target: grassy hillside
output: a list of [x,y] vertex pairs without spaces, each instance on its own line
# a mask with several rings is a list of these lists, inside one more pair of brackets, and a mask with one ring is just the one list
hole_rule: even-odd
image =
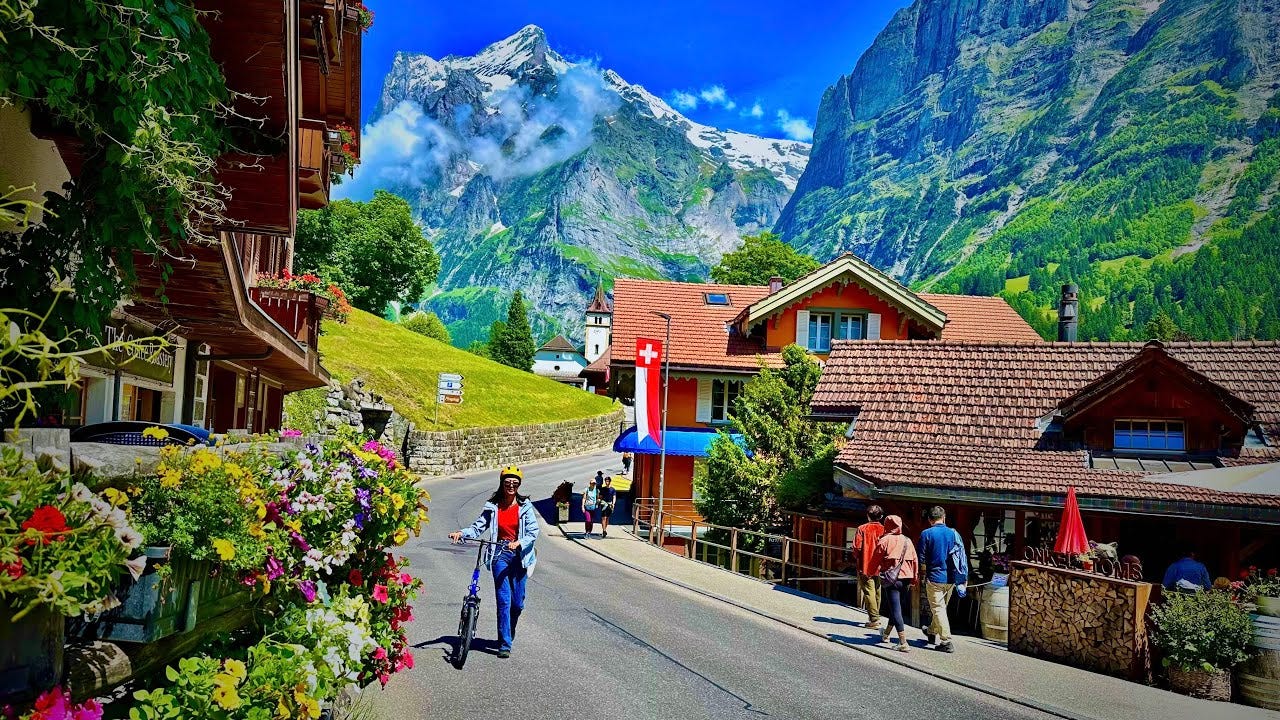
[[[368,313],[356,309],[345,326],[326,320],[320,346],[324,365],[336,379],[345,382],[359,375],[370,389],[384,396],[399,412],[423,430],[438,429],[432,423],[438,372],[461,373],[464,377],[464,403],[459,406],[442,406],[439,429],[542,423],[601,415],[611,410],[613,401],[528,373],[509,368],[407,330]],[[291,419],[312,418],[312,412],[324,406],[324,388],[287,395],[285,408]]]

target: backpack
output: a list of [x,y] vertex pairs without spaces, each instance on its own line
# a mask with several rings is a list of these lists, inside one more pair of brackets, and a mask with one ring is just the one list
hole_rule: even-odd
[[967,582],[969,569],[964,544],[960,535],[953,527],[952,531],[954,539],[947,556],[948,580],[954,580],[956,584],[963,584]]

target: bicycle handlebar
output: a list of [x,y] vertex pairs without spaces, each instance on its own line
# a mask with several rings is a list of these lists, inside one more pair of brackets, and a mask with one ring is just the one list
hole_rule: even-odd
[[450,541],[454,544],[465,544],[468,542],[474,542],[482,544],[488,544],[506,547],[507,542],[501,541],[491,541],[480,538],[466,538],[465,536],[456,541]]

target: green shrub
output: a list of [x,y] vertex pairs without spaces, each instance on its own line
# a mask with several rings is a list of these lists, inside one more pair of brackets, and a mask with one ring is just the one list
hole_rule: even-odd
[[451,338],[448,329],[436,314],[432,312],[417,311],[402,318],[400,324],[413,332],[438,340],[447,344],[451,344]]
[[1249,657],[1248,648],[1252,633],[1251,619],[1245,609],[1231,598],[1228,592],[1214,590],[1194,593],[1167,593],[1163,604],[1152,610],[1153,625],[1152,641],[1164,654],[1163,664],[1185,670],[1229,670]]

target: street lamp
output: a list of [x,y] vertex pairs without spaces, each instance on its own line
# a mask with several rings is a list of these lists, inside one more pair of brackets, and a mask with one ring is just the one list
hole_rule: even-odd
[[662,413],[662,421],[660,453],[659,502],[658,508],[660,513],[664,512],[665,484],[665,464],[667,439],[667,415],[669,384],[670,348],[671,315],[656,310],[650,312],[666,320],[666,331],[664,345],[664,367]]

